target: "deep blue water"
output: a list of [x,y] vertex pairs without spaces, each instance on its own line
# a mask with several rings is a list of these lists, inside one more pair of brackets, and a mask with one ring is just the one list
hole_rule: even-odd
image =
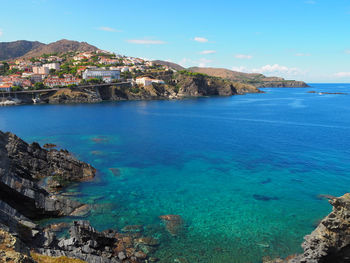
[[[334,92],[350,92],[350,84],[313,84],[311,88],[266,88],[264,94],[250,94],[242,96],[189,99],[178,101],[136,101],[78,105],[31,105],[0,108],[0,129],[13,132],[28,141],[51,142],[71,151],[79,158],[92,164],[98,169],[98,175],[93,181],[74,185],[66,190],[79,192],[78,199],[93,205],[93,211],[87,218],[100,230],[112,227],[118,229],[131,224],[143,224],[148,234],[160,239],[161,244],[156,254],[164,262],[174,262],[175,258],[185,257],[191,262],[259,262],[263,256],[287,256],[301,251],[300,245],[304,235],[312,231],[318,220],[330,212],[331,208],[327,201],[318,199],[319,194],[341,195],[350,190],[350,95],[323,95],[306,93],[310,90]],[[166,231],[158,217],[165,214],[180,214],[186,223],[184,231],[179,237],[173,237]],[[120,168],[120,176],[113,175],[109,168]]]

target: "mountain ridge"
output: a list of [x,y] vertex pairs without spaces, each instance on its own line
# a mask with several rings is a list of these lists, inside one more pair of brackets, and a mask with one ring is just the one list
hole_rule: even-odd
[[36,57],[44,54],[61,53],[72,51],[94,51],[99,50],[98,48],[85,42],[80,42],[66,39],[62,39],[48,44],[46,44],[36,41],[21,40],[10,42],[0,42],[0,60],[9,60],[19,58],[25,58]]
[[39,47],[46,44],[37,41],[17,40],[19,41],[7,42],[0,42],[0,60],[7,60],[23,56],[24,55],[30,51]]

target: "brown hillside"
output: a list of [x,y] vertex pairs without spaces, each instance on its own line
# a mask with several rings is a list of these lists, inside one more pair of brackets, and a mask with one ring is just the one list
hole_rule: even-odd
[[24,57],[35,57],[39,56],[43,54],[62,53],[72,51],[94,51],[98,50],[98,48],[85,42],[72,41],[70,40],[63,39],[43,46],[39,46],[39,47],[30,51],[23,56]]

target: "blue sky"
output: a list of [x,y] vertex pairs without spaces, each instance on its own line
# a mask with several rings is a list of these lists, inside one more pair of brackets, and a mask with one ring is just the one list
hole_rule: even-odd
[[225,1],[221,0],[211,1],[204,0],[200,1],[132,0],[127,1],[111,0],[18,0],[0,0],[0,41],[29,40],[36,40],[47,43],[64,38],[72,40],[85,41],[100,48],[121,54],[144,58],[169,60],[187,67],[192,66],[222,67],[249,72],[260,72],[266,75],[276,75],[292,79],[299,79],[311,82],[350,82],[350,0],[265,0]]

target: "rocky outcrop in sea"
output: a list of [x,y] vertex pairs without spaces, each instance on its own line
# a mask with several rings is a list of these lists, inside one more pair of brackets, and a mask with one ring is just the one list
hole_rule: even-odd
[[345,263],[350,262],[350,192],[340,197],[327,196],[331,205],[333,206],[332,212],[323,219],[312,233],[304,237],[305,240],[302,245],[304,252],[299,255],[293,255],[283,259],[265,260],[264,263]]
[[62,88],[58,90],[49,89],[39,92],[32,92],[28,91],[20,93],[12,94],[13,97],[8,96],[2,103],[0,100],[0,105],[37,104],[58,104],[81,103],[96,103],[104,101],[141,100],[166,100],[181,99],[189,97],[218,96],[224,96],[241,95],[249,93],[259,93],[261,91],[253,85],[236,82],[206,75],[185,72],[177,73],[168,72],[163,74],[147,74],[148,77],[163,79],[166,84],[160,84],[154,83],[146,87],[139,85],[131,85],[130,83],[105,85],[100,86],[96,85],[86,86],[82,88],[73,87],[69,88]]
[[[144,262],[152,259],[146,254],[151,250],[147,249],[158,245],[157,241],[145,244],[137,240],[151,240],[152,238],[143,237],[141,232],[121,234],[114,230],[108,230],[100,232],[93,228],[88,221],[73,219],[89,212],[89,206],[68,198],[59,194],[57,190],[73,182],[78,182],[92,179],[97,171],[92,166],[77,159],[66,150],[57,150],[52,147],[48,150],[44,149],[37,143],[28,144],[12,133],[5,133],[0,131],[0,262],[11,262],[32,263],[37,262],[35,258],[41,258],[41,262],[49,262],[53,259],[59,257],[60,262],[118,263],[123,262]],[[71,224],[61,223],[44,228],[34,222],[42,218],[70,216],[73,222]],[[57,232],[70,226],[69,236],[58,237]],[[128,240],[128,244],[124,246],[124,240]],[[40,184],[44,179],[47,184]]]

